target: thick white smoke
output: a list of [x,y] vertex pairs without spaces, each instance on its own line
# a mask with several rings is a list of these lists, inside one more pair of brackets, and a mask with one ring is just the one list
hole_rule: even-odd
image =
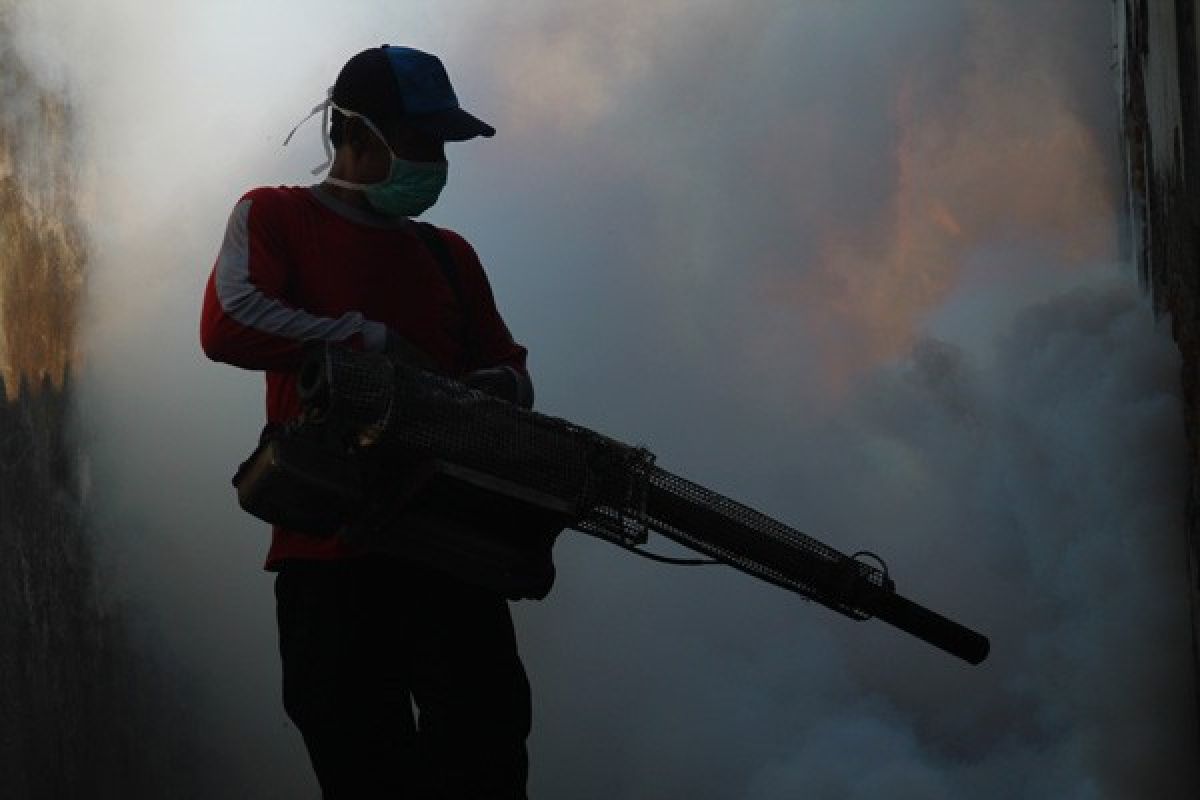
[[113,569],[201,694],[180,701],[203,706],[214,776],[241,797],[292,797],[314,792],[301,744],[280,708],[265,531],[235,510],[227,476],[253,443],[261,415],[260,379],[203,361],[195,339],[200,293],[233,201],[253,184],[302,182],[322,156],[313,125],[285,152],[278,140],[320,97],[345,57],[386,40],[443,54],[464,104],[498,126],[496,140],[453,146],[451,188],[430,219],[461,230],[480,250],[511,328],[529,347],[542,408],[652,448],[663,465],[747,502],[845,550],[872,549],[886,558],[903,593],[993,636],[993,658],[973,669],[876,622],[854,623],[731,571],[672,571],[571,534],[557,548],[561,582],[546,603],[517,607],[518,625],[536,697],[531,794],[542,798],[1193,797],[1197,787],[1182,531],[1185,463],[1174,348],[1124,268],[1113,264],[1115,163],[1107,7],[1090,2],[1040,3],[532,2],[166,4],[112,0],[102,4],[26,3],[20,17],[28,59],[72,93],[83,129],[91,261],[83,418],[91,427],[95,496]]

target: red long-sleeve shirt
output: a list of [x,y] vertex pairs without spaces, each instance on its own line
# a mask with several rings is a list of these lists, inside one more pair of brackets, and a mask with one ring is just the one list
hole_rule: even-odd
[[[292,419],[301,410],[294,380],[303,341],[314,339],[339,341],[370,350],[382,349],[389,328],[428,354],[445,373],[458,376],[483,367],[508,366],[526,375],[526,349],[515,342],[497,310],[488,280],[475,252],[459,234],[438,228],[454,259],[476,349],[469,355],[463,341],[463,311],[441,268],[408,219],[388,220],[352,207],[316,186],[251,189],[235,206],[205,292],[200,329],[201,347],[211,359],[266,372],[266,417],[272,423]],[[287,558],[332,559],[355,554],[337,537],[318,537],[274,527],[266,564],[269,570]]]

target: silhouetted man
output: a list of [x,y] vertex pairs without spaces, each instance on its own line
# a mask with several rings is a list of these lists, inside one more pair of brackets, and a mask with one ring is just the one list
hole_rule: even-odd
[[[447,178],[445,143],[493,135],[494,129],[461,109],[440,59],[413,49],[386,45],[359,53],[344,65],[326,101],[313,111],[328,113],[333,165],[321,185],[252,189],[236,203],[205,295],[201,328],[203,350],[213,359],[266,373],[268,422],[284,422],[300,412],[295,376],[305,340],[328,340],[371,351],[417,348],[441,371],[528,407],[533,393],[525,366],[526,350],[514,341],[498,312],[484,271],[468,242],[450,230],[421,226],[412,220],[434,204]],[[502,596],[400,559],[357,551],[337,537],[320,538],[275,527],[265,568],[275,571],[284,707],[303,737],[325,797],[524,798],[527,769],[525,742],[530,723],[529,687],[517,651],[507,602]],[[444,270],[447,253],[458,273],[455,287]]]

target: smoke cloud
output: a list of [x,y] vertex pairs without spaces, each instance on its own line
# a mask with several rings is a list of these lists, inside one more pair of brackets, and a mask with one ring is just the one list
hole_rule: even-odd
[[280,138],[317,101],[349,54],[387,40],[442,54],[464,105],[498,127],[497,138],[451,147],[451,187],[429,219],[462,231],[482,254],[509,326],[529,348],[541,408],[651,448],[663,464],[843,548],[883,554],[902,593],[990,634],[994,656],[971,669],[877,622],[855,623],[729,570],[668,570],[572,533],[556,548],[560,582],[548,601],[515,607],[535,699],[531,795],[548,798],[947,798],[1195,796],[1198,783],[1183,536],[1186,458],[1174,347],[1115,253],[1117,170],[1107,7],[1089,2],[730,3],[677,1],[550,3],[208,3],[191,7],[112,0],[99,8],[39,1],[16,15],[26,58],[73,97],[88,189],[81,201],[91,253],[82,417],[91,433],[93,495],[111,572],[196,689],[183,697],[211,736],[213,776],[241,797],[316,796],[301,743],[280,708],[265,530],[236,510],[227,477],[253,444],[261,418],[261,379],[204,361],[195,340],[200,294],[233,202],[251,185],[303,182],[323,156],[313,123],[284,151]]

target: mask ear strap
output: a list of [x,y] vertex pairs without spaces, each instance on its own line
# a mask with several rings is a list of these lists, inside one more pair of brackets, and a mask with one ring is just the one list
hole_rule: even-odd
[[333,155],[328,126],[329,109],[332,104],[332,96],[333,88],[329,87],[325,100],[313,107],[308,115],[295,125],[283,142],[283,146],[287,146],[295,134],[302,125],[318,113],[322,113],[322,137],[326,158],[324,162],[311,170],[311,174],[316,175],[329,167],[333,159]]

